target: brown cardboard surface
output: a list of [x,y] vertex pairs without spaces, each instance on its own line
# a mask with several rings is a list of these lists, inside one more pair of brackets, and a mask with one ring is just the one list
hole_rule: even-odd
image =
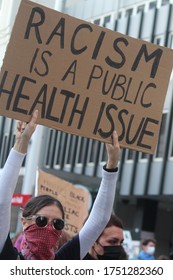
[[88,203],[89,198],[88,193],[85,189],[79,188],[69,182],[68,182],[50,174],[39,169],[38,174],[38,195],[46,194],[54,197],[59,200],[62,204],[64,208],[65,216],[65,227],[64,229],[72,236],[79,232],[88,215]]
[[148,153],[153,154],[158,140],[161,119],[163,107],[173,63],[173,50],[127,36],[66,15],[27,0],[22,0],[4,60],[0,76],[0,115],[28,121],[33,110],[38,107],[40,113],[38,123],[69,133],[110,143],[113,130],[117,130],[121,146]]

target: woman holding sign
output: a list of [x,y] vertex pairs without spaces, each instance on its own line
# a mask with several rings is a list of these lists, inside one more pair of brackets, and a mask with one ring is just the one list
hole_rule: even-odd
[[16,135],[16,142],[9,155],[0,177],[0,260],[6,260],[24,259],[27,260],[46,260],[59,259],[78,260],[83,259],[89,249],[94,243],[102,232],[108,221],[112,211],[115,194],[117,175],[117,166],[120,154],[120,150],[117,133],[113,132],[113,140],[112,144],[106,144],[108,159],[107,164],[104,166],[101,184],[91,212],[88,219],[83,227],[78,234],[66,243],[59,251],[55,253],[55,247],[60,238],[62,230],[64,226],[64,212],[63,207],[59,201],[51,196],[43,195],[34,197],[27,203],[22,212],[23,237],[21,245],[21,251],[19,252],[13,246],[9,236],[10,224],[11,201],[17,182],[20,169],[27,150],[28,144],[32,135],[36,128],[38,112],[37,109],[33,114],[31,120],[28,124],[19,121],[17,124]]

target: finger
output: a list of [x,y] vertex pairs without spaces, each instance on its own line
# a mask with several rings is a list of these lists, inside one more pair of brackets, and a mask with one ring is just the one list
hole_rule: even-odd
[[20,130],[21,130],[22,133],[25,129],[26,127],[26,122],[22,122]]
[[115,145],[119,145],[118,139],[118,135],[116,131],[114,129],[113,134],[113,144]]
[[16,129],[19,131],[21,131],[23,124],[23,122],[18,120],[16,125]]
[[33,112],[30,122],[31,125],[35,125],[37,122],[38,114],[38,110],[37,109]]

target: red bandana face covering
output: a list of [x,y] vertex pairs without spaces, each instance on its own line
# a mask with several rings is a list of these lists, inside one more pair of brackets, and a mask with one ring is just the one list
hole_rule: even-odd
[[53,260],[55,257],[55,250],[54,250],[59,240],[61,234],[61,230],[56,230],[51,226],[53,225],[49,224],[45,227],[39,227],[35,224],[32,224],[25,229],[23,233],[23,239],[21,243],[21,252],[25,260]]

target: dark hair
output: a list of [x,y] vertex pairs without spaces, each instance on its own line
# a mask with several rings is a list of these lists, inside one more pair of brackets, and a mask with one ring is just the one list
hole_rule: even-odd
[[23,209],[23,217],[28,217],[32,215],[34,215],[41,209],[46,206],[52,205],[56,205],[60,210],[62,213],[62,217],[64,220],[64,216],[65,216],[63,207],[60,201],[53,197],[48,195],[40,195],[35,197],[34,197],[29,200],[26,204]]
[[120,228],[123,229],[123,225],[122,221],[119,217],[112,213],[110,218],[105,228],[112,226],[115,226]]
[[156,244],[156,241],[154,239],[150,238],[149,238],[147,239],[146,239],[142,241],[142,245],[144,246],[148,245],[149,242],[151,242],[155,244]]
[[123,229],[123,225],[122,221],[119,217],[112,213],[110,218],[108,222],[103,231],[97,239],[97,242],[102,235],[105,229],[112,226],[115,226],[120,228]]

